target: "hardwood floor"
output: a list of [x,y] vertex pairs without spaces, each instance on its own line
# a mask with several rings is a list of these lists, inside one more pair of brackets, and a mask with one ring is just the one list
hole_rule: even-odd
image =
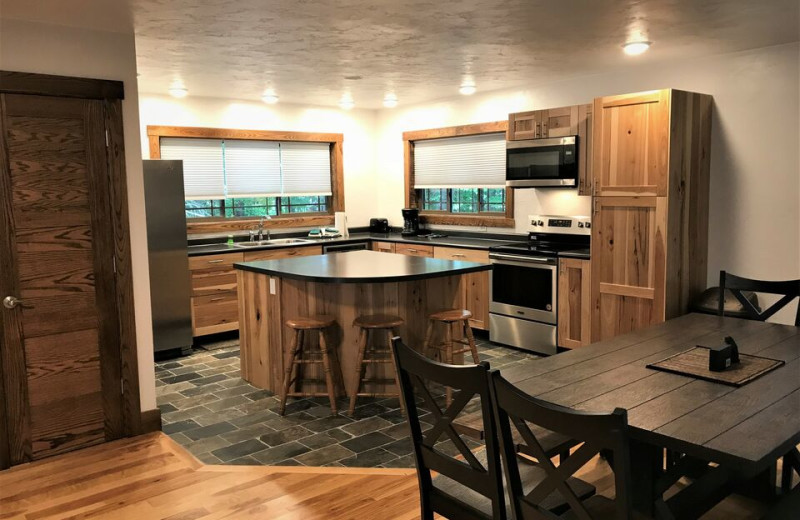
[[[328,468],[257,466],[208,466],[203,464],[163,433],[156,433],[118,441],[12,468],[0,473],[0,519],[103,518],[142,520],[156,519],[177,520],[248,519],[352,519],[411,520],[419,518],[417,480],[413,469]],[[707,519],[759,518],[764,511],[754,502],[736,497],[725,500],[703,518]],[[601,493],[612,485],[611,476],[606,466],[594,460],[582,474],[583,478],[594,481]]]

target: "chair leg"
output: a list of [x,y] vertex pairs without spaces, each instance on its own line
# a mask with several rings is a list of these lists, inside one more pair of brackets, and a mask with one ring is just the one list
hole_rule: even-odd
[[[445,335],[445,340],[444,347],[445,351],[444,355],[445,359],[444,362],[451,365],[453,364],[453,343],[452,324],[446,324]],[[446,389],[446,406],[450,406],[452,399],[452,388],[448,386]]]
[[[394,372],[394,376],[396,387],[397,394],[400,405],[401,410],[405,410],[401,394],[401,390],[399,380],[399,375],[395,361],[394,357],[392,354],[390,357],[391,361],[391,365]],[[396,335],[395,330],[387,329],[388,337],[388,348],[391,354],[392,348],[392,338]]]
[[422,354],[427,357],[429,357],[429,351],[433,348],[431,343],[433,338],[434,326],[434,321],[429,319],[423,346],[423,350]]
[[337,407],[335,393],[335,389],[331,369],[331,365],[328,348],[329,348],[325,339],[325,333],[324,329],[320,329],[319,334],[320,349],[322,353],[322,357],[325,376],[328,396],[330,401],[331,409],[333,415],[337,414]]
[[477,364],[481,361],[480,360],[476,346],[474,335],[468,320],[464,320],[463,323],[464,331],[468,341],[474,363]]
[[360,392],[361,386],[361,382],[363,371],[363,363],[368,337],[367,329],[361,328],[359,336],[359,347],[351,385],[351,393],[348,413],[350,416],[354,415],[358,393]]
[[289,352],[287,353],[284,371],[284,379],[282,387],[281,399],[279,409],[279,415],[284,415],[291,380],[295,365],[294,361],[300,343],[302,339],[302,331],[298,330],[295,330]]

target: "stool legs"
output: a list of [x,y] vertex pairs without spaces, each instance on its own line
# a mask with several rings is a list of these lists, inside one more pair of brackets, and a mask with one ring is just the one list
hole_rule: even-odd
[[[445,330],[444,351],[444,363],[451,365],[453,364],[453,324],[446,324]],[[448,386],[446,389],[446,405],[449,406],[452,401],[452,388]]]
[[468,321],[464,321],[464,330],[468,343],[474,363],[476,364],[480,363],[480,359],[478,353],[475,341],[473,332],[470,326]]
[[[390,355],[391,363],[392,367],[394,371],[394,376],[400,407],[403,412],[405,409],[402,396],[400,395],[402,392],[400,385],[399,378],[399,373],[396,364],[395,360],[394,355]],[[387,347],[391,354],[393,346],[392,343],[392,338],[398,335],[396,330],[392,329],[387,331],[388,335],[387,340]]]
[[363,364],[368,338],[368,330],[362,328],[360,331],[358,343],[359,347],[351,385],[352,391],[350,398],[348,413],[353,416],[359,391],[363,372]]
[[[472,330],[469,324],[468,317],[452,321],[438,320],[433,317],[429,319],[425,340],[423,347],[425,355],[430,357],[430,351],[433,350],[434,358],[441,362],[448,364],[454,364],[454,358],[455,354],[470,352],[473,363],[478,364],[480,360]],[[443,324],[445,328],[444,333],[444,339],[443,343],[433,344],[434,334],[434,326],[437,321]],[[452,403],[452,388],[446,387],[446,401],[447,407]],[[454,339],[455,333],[459,330],[457,327],[461,328],[463,339]],[[466,347],[457,351],[453,349],[455,342]]]
[[283,416],[285,412],[286,402],[292,381],[292,374],[294,371],[295,365],[294,361],[303,340],[303,330],[295,330],[294,333],[290,349],[286,356],[284,381],[283,380],[281,399],[279,409],[279,414]]
[[322,357],[328,395],[331,407],[332,414],[336,414],[338,410],[337,409],[335,390],[333,380],[331,364],[329,356],[329,350],[325,338],[325,333],[323,329],[320,329],[319,336],[320,348],[322,352]]

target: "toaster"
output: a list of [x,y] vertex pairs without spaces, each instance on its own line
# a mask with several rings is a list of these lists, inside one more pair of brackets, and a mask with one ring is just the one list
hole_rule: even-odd
[[384,218],[371,218],[369,225],[369,233],[389,233],[390,231],[388,219]]

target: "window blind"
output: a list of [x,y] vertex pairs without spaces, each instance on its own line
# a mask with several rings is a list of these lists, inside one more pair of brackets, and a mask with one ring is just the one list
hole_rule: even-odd
[[504,133],[494,133],[481,135],[414,141],[414,177],[416,189],[437,188],[445,188],[504,187],[506,170],[506,142]]
[[222,140],[216,139],[181,138],[160,138],[161,159],[182,160],[183,164],[185,199],[221,199],[225,197],[224,167]]
[[330,143],[300,142],[280,142],[281,158],[282,182],[282,194],[294,196],[332,196],[331,180]]
[[228,197],[272,197],[281,195],[281,168],[279,143],[270,141],[238,140],[225,140],[224,148],[225,168],[225,179]]

